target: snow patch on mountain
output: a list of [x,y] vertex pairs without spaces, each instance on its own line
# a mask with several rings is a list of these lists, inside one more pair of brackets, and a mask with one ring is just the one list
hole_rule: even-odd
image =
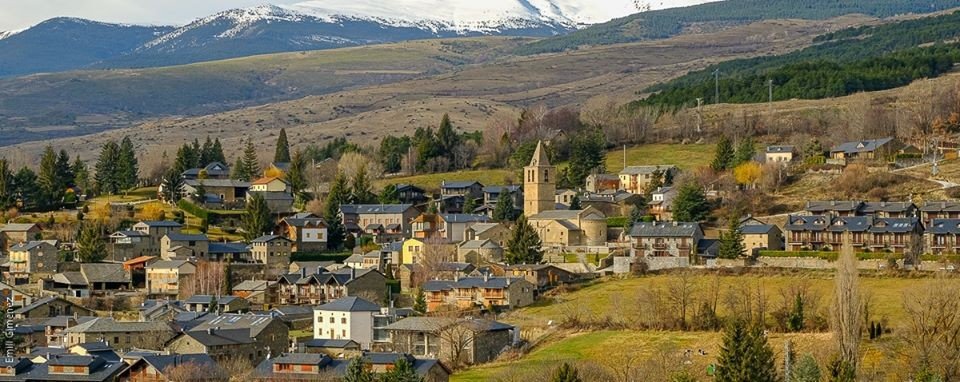
[[7,31],[0,31],[0,40],[13,36],[27,30],[28,28],[22,28],[22,29]]

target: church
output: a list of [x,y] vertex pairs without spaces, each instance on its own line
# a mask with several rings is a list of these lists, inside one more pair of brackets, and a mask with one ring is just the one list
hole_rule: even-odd
[[607,236],[607,227],[606,216],[600,211],[591,207],[581,210],[557,210],[555,200],[557,171],[550,163],[543,142],[539,142],[529,166],[524,168],[524,212],[529,222],[538,233],[544,246],[549,247],[584,246],[602,246],[606,244]]

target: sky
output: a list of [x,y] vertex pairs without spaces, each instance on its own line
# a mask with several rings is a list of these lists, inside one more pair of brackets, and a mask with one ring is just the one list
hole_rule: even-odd
[[[267,3],[282,5],[290,5],[303,1],[235,0],[0,0],[0,31],[18,30],[29,27],[47,19],[63,16],[83,18],[107,22],[156,25],[183,25],[195,19],[228,9],[246,7]],[[650,3],[654,9],[689,5],[703,2],[706,0],[642,0]],[[600,3],[607,1],[623,1],[621,0],[594,0]]]

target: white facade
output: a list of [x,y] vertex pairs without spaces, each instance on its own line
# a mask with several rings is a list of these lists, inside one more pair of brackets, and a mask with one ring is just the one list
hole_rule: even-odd
[[302,242],[318,243],[327,242],[327,228],[302,228]]
[[314,339],[350,339],[360,344],[362,349],[370,349],[373,338],[374,315],[379,312],[367,311],[348,312],[342,311],[336,311],[314,310]]

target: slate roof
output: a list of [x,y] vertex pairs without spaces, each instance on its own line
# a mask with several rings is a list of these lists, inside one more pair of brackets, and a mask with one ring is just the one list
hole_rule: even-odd
[[[26,377],[28,381],[108,381],[126,367],[125,362],[106,362],[101,359],[93,364],[94,369],[90,374],[76,375],[53,374],[49,373],[49,366],[55,365],[49,361],[47,363],[35,365]],[[56,359],[69,356],[66,355],[54,357]],[[76,365],[80,367],[85,365]]]
[[445,222],[450,223],[460,223],[477,222],[484,223],[492,221],[492,219],[486,215],[464,214],[441,214],[440,216]]
[[796,231],[821,231],[826,229],[831,222],[831,218],[822,215],[802,216],[790,215],[788,218],[788,222],[785,226],[785,230]]
[[748,234],[759,235],[768,234],[776,228],[776,225],[766,224],[750,224],[746,225],[741,225],[741,234]]
[[361,263],[363,262],[363,256],[359,254],[353,254],[344,260],[345,265],[346,264],[350,264]]
[[286,218],[281,220],[292,226],[297,227],[305,227],[308,223],[311,225],[327,225],[324,219],[308,213],[299,213],[291,217]]
[[838,217],[833,220],[829,226],[828,231],[833,232],[866,232],[870,229],[871,223],[871,219],[867,217],[858,216],[856,217]]
[[489,240],[471,240],[463,242],[460,246],[461,249],[500,249],[501,247],[497,244]]
[[933,219],[932,224],[926,227],[926,232],[933,234],[960,234],[960,219]]
[[870,152],[874,151],[893,140],[892,137],[877,139],[860,141],[846,142],[832,148],[831,149],[831,153],[839,152],[843,152],[847,154]]
[[275,283],[275,282],[264,280],[245,280],[232,288],[233,291],[258,291],[267,290],[270,285]]
[[292,353],[290,354],[283,354],[273,360],[273,364],[300,364],[307,365],[305,364],[323,366],[328,365],[332,360],[330,357],[324,354],[306,353]]
[[954,201],[931,201],[925,202],[919,207],[920,211],[925,212],[960,212],[960,201]]
[[866,214],[872,214],[878,212],[903,213],[909,211],[915,207],[913,203],[907,202],[864,202],[860,211]]
[[484,193],[496,194],[500,194],[504,192],[504,190],[509,191],[507,192],[513,193],[521,190],[522,188],[519,186],[514,185],[510,186],[486,186],[482,189]]
[[258,194],[262,196],[265,200],[270,201],[293,201],[294,199],[293,195],[289,193],[280,191],[249,191],[248,195],[254,194]]
[[148,269],[178,269],[187,263],[191,262],[187,260],[160,260],[151,264],[146,267]]
[[853,212],[859,210],[864,203],[860,201],[807,201],[805,210],[813,212],[835,211],[842,212]]
[[51,244],[47,241],[31,241],[23,243],[19,243],[10,247],[10,251],[14,251],[18,252],[23,251],[29,251],[40,246],[44,244]]
[[423,284],[424,291],[439,291],[463,288],[478,288],[501,289],[508,287],[510,283],[524,281],[524,278],[490,277],[485,280],[483,277],[470,277],[457,280],[434,280],[428,281]]
[[307,316],[312,317],[314,308],[309,306],[297,305],[286,305],[273,308],[271,311],[282,317],[284,316],[288,317],[303,316]]
[[52,317],[40,323],[40,325],[46,326],[61,327],[65,327],[73,325],[81,324],[94,319],[97,317],[85,316],[77,316],[76,318],[73,316],[55,316],[57,317]]
[[452,262],[443,262],[437,265],[437,271],[460,272],[468,272],[476,268],[470,263]]
[[247,245],[243,243],[229,243],[211,242],[208,246],[208,250],[210,254],[239,254],[246,253],[250,252],[250,251]]
[[216,299],[218,305],[227,305],[239,299],[238,297],[227,295],[221,296],[218,298],[212,295],[194,295],[183,302],[190,304],[208,304],[214,299]]
[[253,240],[252,239],[252,243],[267,243],[271,241],[279,239],[283,240],[290,241],[290,240],[282,236],[276,235],[264,235],[262,236],[257,238]]
[[875,218],[869,232],[880,233],[908,233],[914,231],[919,224],[919,218]]
[[349,347],[359,347],[360,345],[355,341],[348,339],[311,339],[302,343],[305,347],[330,348],[342,349]]
[[170,232],[165,235],[172,241],[209,241],[208,237],[204,234],[188,234],[176,232]]
[[766,153],[777,153],[794,152],[795,148],[795,146],[789,145],[770,145],[772,146],[767,146],[766,151]]
[[477,181],[444,181],[441,186],[441,189],[458,189],[469,188],[475,185],[479,185],[479,186],[483,187],[483,184]]
[[242,328],[214,329],[211,333],[206,330],[199,330],[197,326],[192,329],[183,333],[205,346],[213,346],[236,345],[251,344],[256,342],[251,333],[250,328]]
[[31,304],[24,306],[12,312],[15,314],[24,314],[29,312],[37,308],[45,305],[51,302],[58,300],[69,303],[69,301],[61,299],[55,296],[48,296],[38,299],[34,300]]
[[291,263],[296,263],[300,269],[307,269],[309,273],[316,273],[318,268],[324,268],[333,265],[337,263],[334,261],[295,261]]
[[399,214],[413,207],[413,204],[371,204],[367,205],[345,204],[340,207],[342,213],[347,214]]
[[500,225],[499,223],[478,223],[473,225],[469,228],[471,229],[477,234],[481,234],[487,231]]
[[634,225],[630,232],[630,237],[693,237],[700,229],[699,223],[689,222],[641,222]]
[[251,182],[228,179],[205,179],[201,180],[197,179],[188,179],[184,180],[184,184],[191,187],[197,187],[202,183],[204,187],[241,188],[248,188],[251,186]]
[[315,310],[326,311],[353,312],[379,312],[381,307],[377,304],[361,298],[353,296],[354,297],[345,297],[316,307]]
[[222,370],[218,364],[207,354],[173,354],[171,355],[145,355],[141,357],[142,361],[152,366],[157,370],[162,372],[171,367],[186,364],[190,364],[198,366],[197,371],[208,375],[216,375]]
[[273,322],[274,318],[268,314],[240,314],[229,313],[220,315],[208,315],[203,318],[203,322],[195,327],[193,330],[205,330],[208,328],[213,328],[220,327],[221,329],[244,328],[249,328],[253,337],[259,335],[261,331]]
[[0,225],[0,232],[21,232],[28,231],[33,228],[38,226],[36,224],[30,223],[7,223],[9,224]]
[[97,333],[120,332],[171,332],[172,330],[166,322],[156,321],[137,322],[131,321],[116,321],[111,318],[103,318],[99,317],[66,329],[63,332],[70,333]]
[[81,273],[88,284],[99,283],[131,283],[131,275],[124,269],[122,264],[106,263],[85,263],[80,265]]

